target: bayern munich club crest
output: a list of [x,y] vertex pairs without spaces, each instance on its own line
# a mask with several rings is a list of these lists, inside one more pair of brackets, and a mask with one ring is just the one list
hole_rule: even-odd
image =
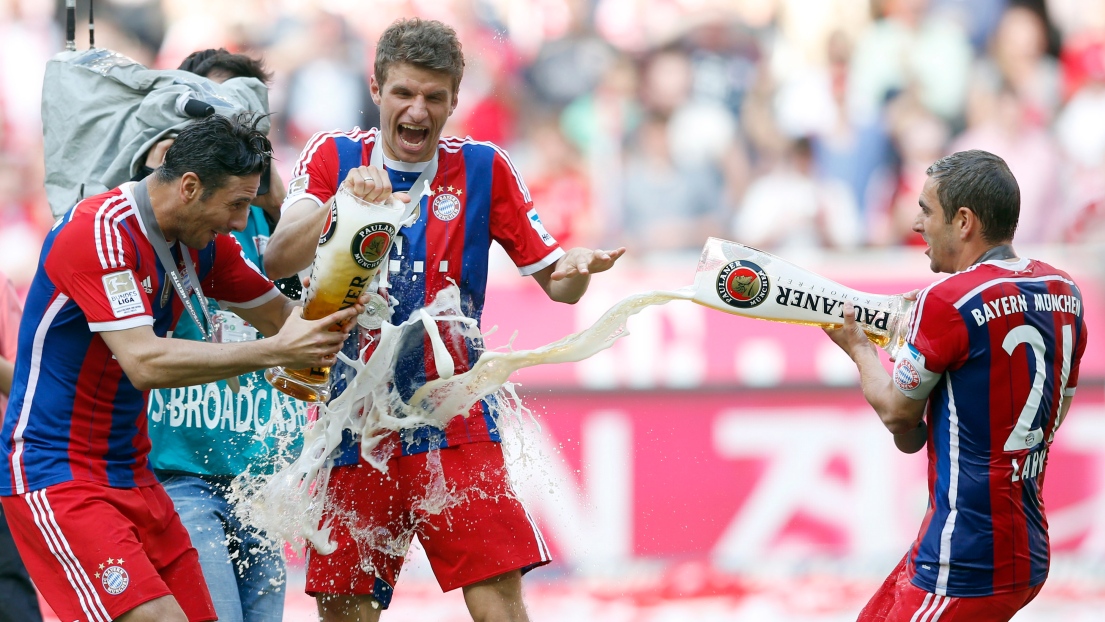
[[353,237],[350,250],[353,258],[359,266],[367,270],[374,269],[379,266],[388,253],[395,230],[392,225],[385,223],[374,223],[361,228]]
[[732,307],[745,309],[755,307],[763,303],[766,299],[770,289],[768,276],[760,266],[750,261],[742,260],[737,260],[729,263],[718,274],[716,285],[717,292],[722,301]]
[[919,372],[910,360],[904,359],[895,366],[894,373],[894,380],[898,387],[904,391],[911,391],[918,388],[921,384],[921,380]]
[[433,199],[432,210],[435,216],[442,221],[451,221],[459,215],[461,207],[461,203],[459,198],[453,194],[447,193],[440,193]]
[[319,246],[323,245],[331,239],[337,227],[337,210],[336,203],[331,203],[324,225],[323,230],[319,240]]
[[101,577],[101,581],[104,589],[108,594],[117,595],[123,592],[129,586],[129,575],[121,566],[113,565],[104,570]]

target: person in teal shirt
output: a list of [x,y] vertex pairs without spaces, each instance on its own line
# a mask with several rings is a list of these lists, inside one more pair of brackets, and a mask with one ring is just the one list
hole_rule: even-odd
[[[299,431],[306,423],[306,406],[276,390],[264,379],[263,371],[239,377],[241,388],[237,394],[223,381],[196,386],[151,391],[149,408],[150,462],[172,500],[200,556],[200,562],[219,619],[240,622],[280,621],[285,598],[285,567],[280,551],[264,546],[261,537],[236,516],[230,496],[232,480],[240,474],[262,475],[270,473],[281,453],[294,456],[302,442]],[[248,260],[260,267],[269,229],[261,209],[253,206],[245,231],[233,233]],[[238,317],[212,304],[212,320],[223,342],[257,339],[257,332]],[[202,340],[202,335],[188,314],[182,314],[172,338]]]
[[[285,565],[280,551],[264,545],[262,536],[238,519],[230,495],[232,482],[239,474],[270,475],[280,456],[295,457],[303,443],[300,430],[306,423],[306,405],[275,390],[264,378],[263,371],[239,377],[241,388],[237,394],[223,381],[196,386],[150,391],[148,430],[152,444],[150,463],[173,503],[199,554],[201,567],[220,622],[277,622],[282,620],[286,587]],[[274,169],[270,171],[269,192],[257,197],[244,231],[232,233],[242,247],[244,257],[261,271],[270,229],[265,212],[277,216],[285,191]],[[195,52],[179,68],[220,82],[231,77],[250,76],[269,82],[269,76],[258,60],[221,49]],[[258,339],[257,331],[230,312],[221,310],[209,299],[213,329],[223,342]],[[202,340],[202,334],[188,313],[184,313],[174,328],[172,338]],[[147,157],[147,167],[157,168],[172,138],[153,147]],[[199,310],[199,301],[193,295],[192,304]]]

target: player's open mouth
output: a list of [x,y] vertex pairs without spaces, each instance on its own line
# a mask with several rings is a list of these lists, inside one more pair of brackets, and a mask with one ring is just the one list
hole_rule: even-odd
[[427,137],[429,132],[428,128],[421,127],[407,124],[400,124],[398,128],[398,136],[404,147],[414,149],[421,148]]

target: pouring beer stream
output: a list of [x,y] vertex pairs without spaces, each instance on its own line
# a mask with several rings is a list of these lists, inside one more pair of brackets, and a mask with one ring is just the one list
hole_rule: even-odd
[[[439,377],[422,386],[406,400],[398,394],[392,378],[403,342],[401,334],[417,325],[429,333],[436,333],[439,320],[466,323],[455,287],[446,288],[424,309],[397,325],[384,322],[378,344],[369,360],[342,358],[352,373],[341,396],[320,406],[318,420],[304,431],[303,450],[293,462],[248,486],[242,511],[249,515],[248,522],[290,541],[308,540],[320,551],[332,550],[328,526],[319,526],[327,482],[325,465],[347,429],[361,436],[361,457],[376,469],[387,470],[375,451],[387,432],[425,425],[441,426],[483,397],[497,395],[490,403],[497,417],[521,417],[525,410],[508,377],[524,367],[584,360],[628,335],[627,319],[648,307],[685,299],[731,314],[779,322],[826,327],[842,326],[845,300],[855,304],[856,317],[871,340],[895,356],[904,343],[911,302],[900,295],[877,295],[851,289],[765,252],[737,243],[710,237],[703,250],[692,287],[635,294],[618,302],[590,327],[539,348],[517,351],[484,351],[470,370],[454,375],[439,368]],[[394,236],[398,215],[380,223],[386,206],[352,205],[358,199],[340,195],[333,213],[349,224],[347,229],[336,229],[328,222],[315,262],[306,304],[316,318],[352,303],[372,280],[391,244],[365,242],[379,231]],[[305,370],[271,370],[267,377],[279,390],[303,399],[327,402],[328,368]],[[373,249],[367,268],[351,256],[362,248]],[[483,346],[480,331],[473,325],[463,333]],[[353,224],[346,211],[365,211],[363,220]],[[364,547],[380,546],[365,540]]]

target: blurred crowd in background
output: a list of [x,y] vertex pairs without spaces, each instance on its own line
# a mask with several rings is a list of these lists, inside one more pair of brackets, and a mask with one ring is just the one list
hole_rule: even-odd
[[[262,58],[274,75],[270,93],[278,167],[285,180],[302,145],[317,131],[375,126],[379,117],[367,89],[376,38],[390,22],[405,15],[438,18],[457,29],[468,61],[457,108],[445,133],[495,142],[508,150],[525,179],[547,228],[565,247],[630,245],[632,262],[677,252],[696,256],[707,236],[724,237],[785,254],[792,248],[856,249],[924,243],[910,230],[927,166],[950,151],[982,148],[1004,157],[1021,184],[1022,201],[1017,244],[1091,244],[1105,242],[1105,3],[1101,0],[371,0],[97,0],[95,4],[96,46],[110,48],[153,68],[174,68],[193,50],[222,47]],[[42,136],[39,112],[43,65],[64,46],[63,1],[0,0],[0,268],[25,288],[51,220],[43,189]],[[87,47],[87,0],[78,0],[78,50]]]

